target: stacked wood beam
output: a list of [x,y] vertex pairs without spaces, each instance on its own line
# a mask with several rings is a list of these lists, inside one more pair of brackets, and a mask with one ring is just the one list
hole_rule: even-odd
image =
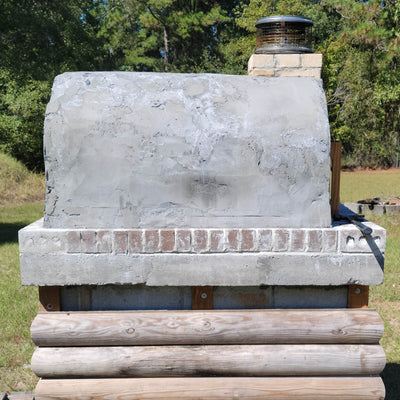
[[384,386],[378,375],[385,366],[385,355],[378,343],[383,333],[383,324],[377,312],[370,309],[316,310],[229,310],[77,312],[61,312],[39,313],[32,325],[32,337],[38,348],[32,357],[32,369],[41,379],[35,391],[35,399],[116,399],[224,399],[228,398],[243,399],[384,399]]

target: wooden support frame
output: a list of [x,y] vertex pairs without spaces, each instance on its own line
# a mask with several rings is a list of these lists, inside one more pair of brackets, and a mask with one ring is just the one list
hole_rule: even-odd
[[39,312],[57,311],[61,311],[61,305],[60,286],[39,286]]
[[337,214],[339,214],[340,192],[340,179],[341,165],[342,143],[340,142],[331,142],[331,204],[331,214],[332,218]]
[[350,308],[368,308],[369,294],[369,286],[353,285],[349,285],[348,288],[348,303],[347,307]]
[[193,286],[192,289],[192,310],[207,310],[213,308],[213,286]]

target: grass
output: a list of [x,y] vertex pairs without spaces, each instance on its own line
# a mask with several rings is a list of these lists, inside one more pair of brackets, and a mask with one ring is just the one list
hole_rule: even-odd
[[19,262],[18,239],[17,234],[18,230],[43,216],[43,203],[23,204],[25,205],[0,207],[0,378],[0,392],[8,392],[26,390],[32,390],[38,380],[29,368],[30,358],[34,349],[33,344],[30,339],[29,327],[38,310],[38,300],[37,287],[22,287],[20,281]]
[[368,198],[380,197],[381,198],[387,198],[391,196],[400,196],[400,170],[392,169],[388,170],[365,171],[349,172],[342,172],[341,177],[341,191],[340,196],[341,202],[356,202]]
[[[11,392],[15,391],[32,390],[38,380],[28,367],[34,347],[30,339],[29,327],[38,309],[38,299],[37,288],[20,286],[17,234],[19,229],[43,216],[43,202],[18,205],[11,205],[0,207],[0,391]],[[385,282],[380,286],[370,288],[370,307],[377,309],[384,321],[385,332],[381,343],[385,351],[388,363],[382,375],[387,389],[386,400],[400,400],[400,256],[400,216],[387,216],[369,216],[367,217],[387,229],[387,248],[385,256]],[[369,197],[385,197],[393,195],[400,195],[400,171],[369,171],[367,172],[342,173],[341,201],[355,201]],[[43,183],[37,183],[39,187]]]
[[369,307],[376,308],[384,322],[385,331],[381,343],[385,351],[387,362],[386,368],[381,375],[385,383],[387,393],[386,400],[391,400],[400,399],[400,291],[400,215],[386,216],[388,215],[376,216],[368,215],[368,219],[386,228],[387,232],[387,244],[385,254],[385,264],[384,283],[379,286],[370,287],[370,298]]
[[42,174],[35,174],[31,172],[22,164],[8,155],[0,152],[0,207],[9,204],[17,205],[29,202],[34,202],[43,201],[45,192],[44,177]]

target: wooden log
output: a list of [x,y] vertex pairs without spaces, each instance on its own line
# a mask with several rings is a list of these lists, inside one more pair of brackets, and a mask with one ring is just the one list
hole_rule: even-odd
[[35,400],[80,400],[84,399],[99,400],[197,400],[203,399],[218,400],[234,399],[249,400],[377,400],[384,400],[385,390],[381,377],[302,377],[228,378],[157,378],[107,379],[59,380],[40,380],[35,391]]
[[237,344],[332,343],[378,343],[383,333],[383,323],[378,313],[372,309],[359,310],[355,309],[325,310],[238,310],[180,311],[79,312],[38,314],[31,326],[31,337],[37,346],[55,346],[152,345],[187,344]]
[[40,377],[50,378],[151,377],[184,376],[291,376],[328,375],[354,375],[379,374],[384,368],[386,361],[383,349],[378,345],[260,345],[162,346],[100,347],[72,348],[39,348],[34,352],[31,362],[32,370]]

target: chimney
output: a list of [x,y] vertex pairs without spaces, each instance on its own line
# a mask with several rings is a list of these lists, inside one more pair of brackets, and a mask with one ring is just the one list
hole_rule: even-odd
[[248,74],[252,76],[285,77],[283,76],[313,77],[317,79],[321,78],[322,54],[313,54],[311,47],[311,35],[312,21],[303,17],[295,16],[272,16],[263,18],[257,21],[256,25],[257,31],[257,47],[255,53],[250,58],[248,64]]

